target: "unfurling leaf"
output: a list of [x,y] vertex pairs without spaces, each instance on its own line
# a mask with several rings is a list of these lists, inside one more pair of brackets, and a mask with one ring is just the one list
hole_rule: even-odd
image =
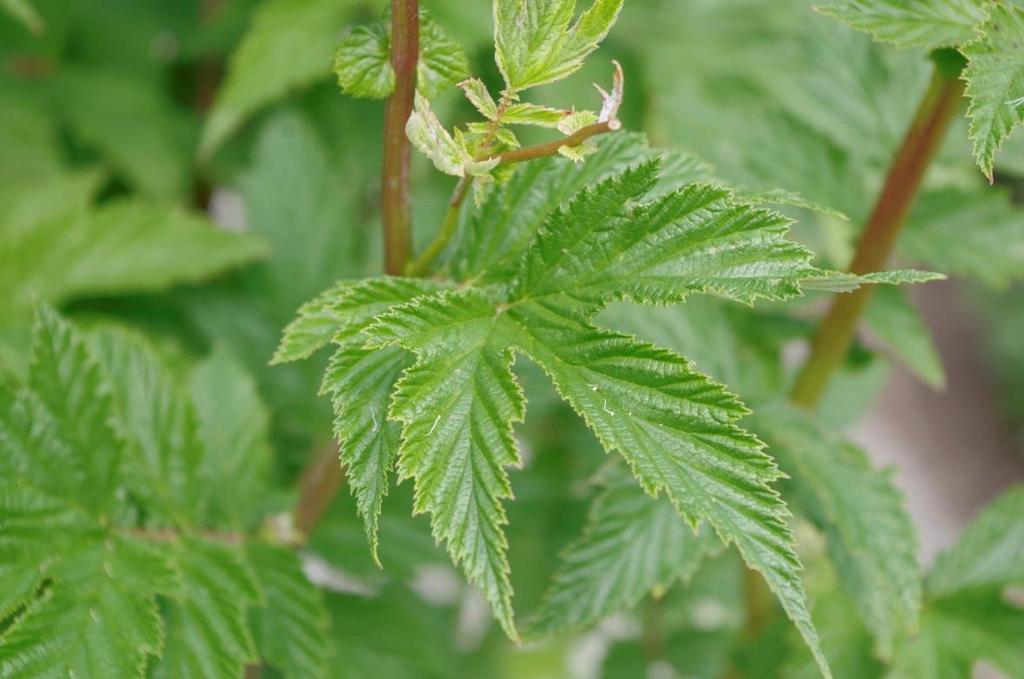
[[611,29],[623,4],[623,0],[597,0],[574,21],[576,0],[494,0],[496,59],[508,89],[513,92],[552,82],[569,76],[581,67],[585,58],[594,50]]
[[[394,90],[395,76],[391,62],[391,39],[389,21],[385,20],[354,28],[350,34],[339,43],[333,67],[341,89],[348,95],[360,98],[384,99]],[[467,77],[469,73],[468,61],[460,46],[448,37],[442,28],[421,9],[419,38],[420,51],[417,67],[417,90],[428,99],[436,97],[441,91]]]
[[415,108],[406,125],[406,133],[412,143],[423,153],[432,160],[437,169],[447,174],[460,177],[485,175],[498,164],[498,159],[479,161],[475,159],[465,138],[459,130],[453,135],[448,132],[432,110],[426,98],[417,93]]
[[390,95],[394,88],[395,76],[394,70],[390,63],[390,39],[388,23],[377,22],[369,25],[355,27],[349,35],[340,42],[334,59],[333,68],[338,80],[339,85],[344,93],[357,98],[383,99]]

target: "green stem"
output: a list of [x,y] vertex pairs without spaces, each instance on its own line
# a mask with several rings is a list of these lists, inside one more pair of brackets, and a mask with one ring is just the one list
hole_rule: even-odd
[[[950,67],[950,56],[945,54],[938,57],[932,79],[909,130],[891,165],[884,186],[858,245],[849,272],[856,274],[864,274],[882,270],[890,258],[902,226],[917,195],[925,172],[935,156],[955,113],[962,103],[964,84],[960,79],[956,63],[962,64],[962,57]],[[820,401],[831,376],[845,358],[853,340],[859,322],[870,300],[874,286],[864,286],[849,294],[836,295],[828,312],[820,324],[808,358],[797,377],[791,396],[793,402],[807,409],[814,409]]]
[[391,275],[404,274],[411,251],[412,231],[410,178],[411,149],[405,129],[414,105],[417,66],[419,51],[419,13],[418,0],[392,0],[391,25],[391,62],[395,75],[395,87],[386,104],[385,117],[381,204],[385,257],[385,272]]
[[433,261],[444,251],[457,229],[462,204],[467,194],[471,183],[466,177],[462,177],[457,184],[448,206],[442,226],[434,240],[408,268],[407,275],[416,277],[425,275]]

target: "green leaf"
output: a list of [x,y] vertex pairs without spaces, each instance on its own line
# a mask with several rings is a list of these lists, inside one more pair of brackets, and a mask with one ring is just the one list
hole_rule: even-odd
[[[113,428],[114,405],[106,378],[81,337],[47,306],[38,308],[27,387],[15,392],[0,388],[0,563],[17,569],[30,579],[16,582],[19,592],[5,592],[4,609],[25,605],[25,609],[0,635],[0,676],[140,676],[147,656],[160,650],[163,636],[154,595],[173,593],[177,580],[164,555],[139,541],[116,534],[110,526],[125,519],[124,496],[120,491],[124,449]],[[44,576],[48,584],[36,595],[35,585]]]
[[373,557],[379,564],[378,547],[378,524],[384,498],[387,494],[391,472],[398,454],[399,426],[387,418],[391,391],[399,375],[411,364],[405,352],[395,347],[369,349],[353,344],[344,344],[332,357],[324,377],[323,392],[330,395],[335,412],[334,435],[339,442],[340,459],[346,470],[346,477],[356,499],[358,512],[363,518]]
[[333,356],[324,377],[321,391],[331,396],[335,414],[334,433],[340,444],[340,459],[347,469],[347,478],[357,500],[358,511],[364,519],[373,555],[377,560],[378,519],[397,451],[396,425],[387,418],[391,390],[398,375],[408,364],[403,352],[394,348],[368,350],[361,347],[362,332],[377,316],[390,308],[437,289],[438,285],[428,281],[387,277],[337,285],[300,308],[298,318],[287,328],[275,358],[274,363],[302,358],[332,341],[340,346]]
[[902,495],[892,483],[890,474],[873,470],[865,454],[850,444],[828,433],[802,411],[794,407],[776,404],[758,408],[749,425],[767,441],[781,468],[790,475],[789,486],[799,507],[826,535],[830,557],[834,562],[840,581],[855,601],[866,626],[872,633],[882,656],[890,658],[897,638],[916,630],[921,601],[921,577],[917,561],[917,541],[912,521],[906,511]]
[[1024,485],[1007,492],[988,507],[972,522],[955,546],[939,555],[928,577],[928,592],[934,596],[944,596],[972,588],[1024,584]]
[[219,91],[203,131],[199,152],[200,158],[208,158],[256,111],[292,91],[306,86],[328,75],[339,31],[356,3],[352,0],[271,0],[260,5],[253,14],[252,22],[244,38],[230,59],[225,83]]
[[269,444],[270,416],[257,391],[257,384],[226,349],[219,347],[193,369],[189,383],[189,393],[195,405],[197,424],[196,435],[206,453],[198,469],[198,475],[204,484],[207,524],[242,530],[251,528],[258,519],[264,503],[271,459],[271,449]]
[[514,92],[562,79],[573,73],[581,67],[585,58],[595,49],[612,27],[623,4],[623,0],[597,0],[573,22],[577,0],[545,0],[530,2],[526,0],[494,0],[496,60],[509,90]]
[[796,336],[792,333],[798,326],[785,316],[769,313],[755,313],[724,300],[704,296],[690,298],[685,304],[667,308],[653,308],[624,303],[612,304],[597,317],[598,325],[634,335],[685,355],[700,371],[725,384],[745,398],[762,400],[778,393],[784,386],[784,374],[778,358],[783,344]]
[[928,49],[959,45],[970,42],[977,37],[980,24],[986,20],[989,3],[979,0],[848,0],[840,3],[825,5],[818,10],[843,22],[855,29],[871,33],[876,39],[896,44],[901,47],[922,47]]
[[158,551],[138,541],[117,538],[100,541],[65,555],[66,560],[47,570],[54,581],[52,588],[30,604],[22,617],[0,637],[0,676],[62,679],[69,676],[92,677],[142,677],[147,657],[160,651],[163,640],[163,629],[154,594],[169,593],[175,579],[168,562]]
[[338,317],[332,310],[332,306],[347,293],[353,282],[349,281],[341,281],[311,300],[305,303],[298,309],[296,317],[285,329],[277,349],[271,361],[272,365],[287,363],[305,359],[330,343],[333,336],[344,323],[344,319]]
[[603,488],[593,502],[583,534],[563,551],[552,585],[529,624],[529,635],[545,635],[567,630],[581,629],[611,614],[636,605],[648,593],[658,597],[676,581],[689,579],[708,555],[714,552],[718,542],[708,530],[696,534],[681,519],[667,498],[651,499],[623,468],[617,466],[603,475]]
[[20,22],[34,34],[41,34],[45,29],[45,23],[33,5],[29,0],[1,0],[0,7],[13,18]]
[[583,164],[574,164],[560,158],[550,158],[522,164],[508,180],[488,190],[480,206],[465,217],[452,263],[460,280],[504,281],[515,272],[523,251],[543,223],[555,209],[589,184],[597,182],[651,156],[641,134],[619,133],[602,138],[598,151]]
[[[332,644],[338,660],[331,668],[340,679],[358,679],[370,676],[386,677],[390,679],[423,679],[427,677],[457,677],[467,673],[465,656],[457,650],[452,638],[452,631],[455,625],[453,612],[450,608],[431,605],[425,602],[413,591],[393,582],[374,597],[332,594],[327,597],[333,633]],[[487,654],[485,663],[495,657]],[[477,672],[489,673],[486,668]]]
[[359,259],[363,250],[359,228],[338,228],[357,211],[360,198],[358,183],[345,181],[345,171],[330,161],[324,141],[310,122],[294,111],[286,110],[271,117],[261,130],[255,145],[253,163],[239,181],[244,199],[247,229],[268,241],[271,255],[246,286],[248,295],[260,298],[260,303],[268,307],[275,334],[298,306],[338,280],[360,274]]
[[152,669],[154,679],[167,679],[190,676],[224,678],[241,676],[245,665],[257,660],[255,645],[246,618],[247,608],[260,600],[261,594],[255,576],[240,550],[235,547],[193,537],[182,538],[175,554],[175,562],[182,575],[182,589],[166,608],[167,643],[163,653]]
[[175,284],[202,280],[231,267],[250,262],[266,253],[264,242],[255,237],[229,233],[219,229],[202,216],[163,206],[135,200],[121,200],[89,212],[45,222],[30,229],[0,232],[0,311],[23,311],[30,306],[33,296],[49,302],[60,302],[75,296],[164,289]]
[[129,331],[112,329],[97,333],[92,339],[91,346],[110,382],[117,414],[115,420],[119,432],[126,442],[128,453],[124,471],[129,489],[145,499],[151,524],[185,526],[204,513],[205,500],[199,478],[199,468],[204,456],[204,450],[197,433],[195,411],[184,390],[175,382],[151,346],[141,337]]
[[777,206],[784,206],[800,208],[849,222],[849,217],[840,211],[807,199],[795,192],[776,189],[778,190],[761,191],[750,193],[743,193],[741,197],[754,204],[761,204]]
[[576,297],[597,300],[628,298],[643,302],[669,303],[683,301],[690,293],[707,292],[749,303],[759,299],[783,299],[800,294],[800,281],[815,274],[808,251],[784,237],[791,222],[782,215],[743,204],[726,188],[695,183],[644,204],[637,202],[654,188],[659,164],[652,161],[579,193],[567,207],[554,212],[525,255],[512,296],[521,300],[571,292]]
[[1024,583],[1024,570],[1021,565],[1024,528],[1024,488],[1017,487],[1003,495],[982,512],[967,529],[956,544],[937,558],[927,582],[929,600],[922,616],[920,633],[913,640],[908,640],[895,659],[892,676],[901,678],[968,676],[979,659],[991,662],[1011,676],[1017,676],[1024,672],[1024,647],[1019,643],[1024,634],[1024,610],[1004,596],[1003,588]]
[[79,143],[88,148],[95,148],[111,169],[133,187],[155,199],[179,201],[188,196],[194,135],[192,121],[186,113],[182,112],[165,87],[151,75],[128,69],[90,67],[71,64],[57,70],[50,84],[49,94],[61,122],[69,127]]
[[416,354],[416,363],[404,372],[393,394],[390,416],[403,424],[398,463],[401,478],[414,478],[416,511],[430,511],[435,535],[483,592],[509,636],[514,635],[501,501],[512,494],[505,467],[519,462],[512,427],[523,418],[523,396],[510,369],[514,352],[525,354],[546,371],[560,393],[591,426],[606,449],[621,452],[647,492],[664,492],[692,527],[706,520],[726,542],[735,542],[750,566],[762,572],[827,673],[806,607],[784,503],[770,486],[780,475],[760,442],[735,424],[747,409],[722,387],[695,371],[683,357],[627,336],[597,329],[589,322],[607,302],[622,298],[658,303],[681,300],[692,292],[708,292],[745,301],[796,295],[804,278],[821,273],[809,265],[807,251],[784,238],[787,219],[738,201],[728,190],[699,183],[676,188],[675,180],[696,168],[685,162],[660,182],[655,161],[641,164],[599,184],[550,214],[538,231],[518,234],[530,242],[518,250],[521,262],[512,282],[425,294],[382,314],[365,330],[368,348],[399,346]]
[[295,679],[316,679],[328,676],[328,617],[321,593],[304,575],[300,558],[293,550],[253,542],[247,548],[247,554],[265,597],[265,605],[254,611],[252,624],[260,656],[288,677]]
[[947,188],[940,191],[926,192],[919,200],[905,228],[899,245],[901,253],[944,272],[971,277],[993,286],[1007,286],[1012,280],[1024,276],[1024,212],[1013,205],[1009,193],[999,188],[970,191]]
[[447,174],[462,177],[469,175],[476,176],[486,174],[498,164],[498,159],[480,161],[476,160],[462,132],[457,129],[454,136],[448,132],[432,110],[427,99],[417,92],[414,111],[407,122],[406,133],[410,141],[425,155],[431,159],[437,169]]
[[431,109],[427,100],[421,95],[417,94],[414,110],[407,123],[406,132],[409,139],[417,148],[432,161],[437,169],[447,174],[461,177],[465,175],[465,166],[473,161],[473,157],[465,143],[461,143],[450,134]]
[[946,278],[943,274],[914,270],[891,270],[860,275],[845,272],[831,271],[818,271],[816,276],[807,278],[802,281],[802,287],[807,290],[813,290],[836,293],[848,293],[866,285],[896,285],[917,284],[942,280]]
[[565,308],[566,300],[544,300],[522,304],[508,311],[522,334],[523,351],[546,371],[560,393],[587,423],[607,450],[621,452],[644,489],[651,494],[665,492],[680,514],[694,526],[706,520],[724,541],[735,543],[749,566],[761,572],[818,660],[824,674],[830,676],[810,619],[799,575],[800,563],[795,553],[785,505],[771,485],[781,475],[759,441],[734,423],[748,412],[738,400],[719,385],[693,370],[684,358],[627,336],[596,329]]
[[390,63],[390,36],[388,23],[376,22],[368,25],[355,27],[339,44],[334,58],[333,67],[340,87],[345,94],[358,98],[383,99],[389,96],[394,89],[395,79],[394,70]]
[[874,293],[865,317],[869,327],[914,374],[926,384],[937,389],[945,386],[945,375],[941,357],[933,341],[931,332],[910,298],[904,290],[888,287],[880,287]]
[[[842,668],[844,679],[874,679],[885,676],[884,667],[873,654],[873,639],[862,623],[856,607],[843,591],[835,588],[835,583],[829,583],[832,587],[822,592],[812,592],[816,625],[821,637],[822,646],[831,666]],[[791,654],[780,671],[780,676],[786,679],[817,679],[820,675],[814,659],[799,640],[790,641]]]
[[991,18],[985,29],[982,38],[965,46],[962,51],[969,62],[962,75],[967,84],[965,93],[970,102],[967,113],[970,123],[970,136],[977,161],[985,175],[992,181],[994,157],[999,148],[1017,126],[1024,122],[1024,51],[1020,48],[1024,37],[1024,7],[1007,3],[998,3],[991,6]]
[[28,384],[30,391],[23,391],[7,411],[6,434],[2,439],[7,450],[4,456],[12,476],[49,497],[72,505],[91,515],[103,517],[114,511],[116,489],[121,482],[119,474],[123,457],[122,444],[113,430],[114,409],[109,388],[99,366],[75,331],[49,307],[38,307],[33,337]]
[[276,364],[289,362],[306,358],[332,341],[341,344],[354,340],[376,316],[394,305],[407,302],[419,295],[436,290],[440,286],[429,281],[388,277],[354,282],[342,281],[299,308],[297,318],[286,328],[272,363]]
[[429,99],[433,99],[446,89],[467,78],[470,74],[468,60],[460,45],[450,38],[441,26],[421,10],[420,41],[420,57],[417,67],[417,90]]
[[497,119],[498,110],[498,106],[489,92],[484,82],[477,78],[469,78],[459,83],[459,87],[463,90],[464,94],[477,110],[482,115],[487,119],[493,121]]
[[[382,99],[390,95],[394,88],[395,76],[390,60],[391,41],[389,21],[381,21],[365,26],[356,27],[339,45],[334,60],[334,72],[343,91],[348,95],[361,98]],[[440,26],[421,9],[420,18],[420,53],[417,65],[417,90],[428,99],[433,99],[445,89],[467,78],[469,74],[468,61],[460,46],[451,39]]]
[[508,106],[501,120],[508,124],[532,125],[549,128],[556,128],[572,112],[529,103],[518,103]]
[[520,463],[512,423],[523,420],[525,405],[523,394],[511,370],[512,356],[510,349],[500,344],[493,304],[479,292],[471,289],[455,293],[442,292],[387,312],[367,331],[375,343],[396,344],[417,354],[417,362],[403,373],[394,393],[390,416],[403,424],[398,466],[401,478],[415,480],[415,511],[430,513],[435,537],[445,542],[454,561],[461,564],[468,578],[479,587],[509,637],[516,639],[506,556],[507,542],[502,527],[507,521],[501,501],[511,497],[511,486],[504,467]]

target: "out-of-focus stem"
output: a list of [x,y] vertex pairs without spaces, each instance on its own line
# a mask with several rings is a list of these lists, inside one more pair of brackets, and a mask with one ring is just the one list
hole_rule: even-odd
[[[882,270],[889,260],[901,228],[916,197],[924,175],[936,153],[954,116],[962,104],[964,84],[959,78],[959,70],[950,66],[948,54],[944,63],[937,61],[932,79],[910,128],[890,167],[884,186],[858,245],[850,270],[853,274],[864,274]],[[858,324],[870,300],[874,286],[864,286],[851,293],[836,296],[828,312],[820,324],[808,358],[797,377],[791,396],[792,402],[809,409],[814,409],[820,400],[831,376],[844,359],[852,342]]]

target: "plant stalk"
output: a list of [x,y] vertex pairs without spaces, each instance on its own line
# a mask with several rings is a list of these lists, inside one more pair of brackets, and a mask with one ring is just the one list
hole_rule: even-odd
[[338,446],[332,442],[319,452],[310,465],[304,471],[300,480],[300,497],[293,511],[293,525],[305,540],[326,512],[340,488],[344,478],[344,471],[338,459]]
[[448,206],[442,226],[435,238],[413,263],[408,268],[408,275],[416,277],[425,275],[433,261],[444,251],[457,229],[462,205],[472,182],[465,177],[461,177],[458,182]]
[[[962,104],[964,84],[959,78],[959,70],[937,62],[931,81],[908,132],[890,167],[884,186],[861,238],[849,270],[857,275],[880,271],[887,265],[901,229],[918,193],[924,174],[935,156],[954,116]],[[874,286],[868,285],[848,294],[837,295],[819,327],[808,358],[798,375],[791,394],[794,403],[808,409],[816,408],[832,375],[845,358],[853,340],[859,322],[870,300]]]
[[412,233],[410,173],[411,147],[406,134],[406,125],[414,107],[417,65],[419,54],[419,13],[418,0],[392,0],[391,25],[391,62],[395,75],[395,87],[386,104],[385,116],[381,205],[385,258],[385,272],[390,275],[404,275],[411,252]]
[[525,162],[557,154],[562,147],[578,147],[592,137],[621,129],[621,122],[614,119],[604,122],[600,122],[589,125],[566,137],[542,144],[508,151],[500,154],[487,156],[480,160],[487,160],[498,159],[501,165]]
[[[859,243],[850,268],[852,274],[865,274],[881,270],[889,260],[901,229],[916,197],[925,173],[943,140],[954,115],[962,104],[964,85],[958,78],[964,59],[951,50],[933,54],[936,63],[931,80],[903,142],[892,162],[884,185]],[[790,396],[792,402],[809,410],[816,408],[832,375],[844,359],[852,342],[858,324],[870,300],[874,286],[864,286],[851,293],[837,295],[819,326],[808,358],[798,375]],[[773,599],[763,579],[749,568],[744,574],[744,586],[747,609],[744,632],[749,639],[760,635],[769,617]]]

